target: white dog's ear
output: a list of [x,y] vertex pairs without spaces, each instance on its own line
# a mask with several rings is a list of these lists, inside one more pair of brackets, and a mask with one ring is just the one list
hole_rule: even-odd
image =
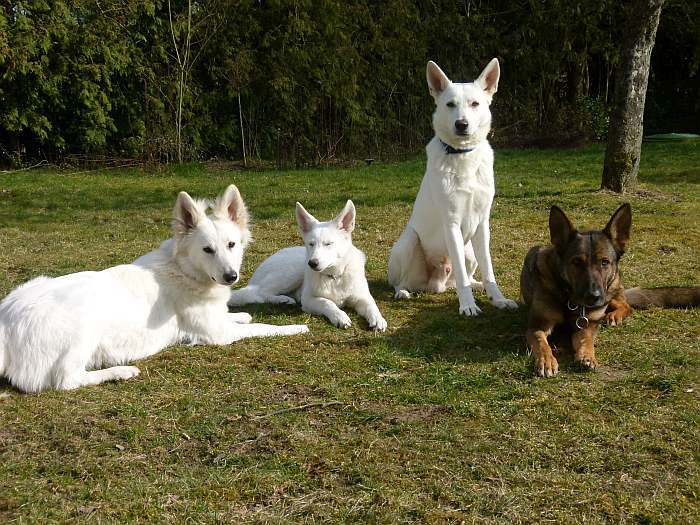
[[354,230],[355,224],[355,220],[356,212],[354,204],[351,200],[348,200],[345,206],[335,219],[335,221],[338,225],[338,229],[350,233]]
[[474,82],[483,89],[490,98],[497,92],[498,84],[500,76],[500,66],[497,58],[493,58]]
[[185,235],[197,226],[202,217],[202,212],[199,207],[189,194],[183,191],[179,193],[173,212],[172,228],[175,235]]
[[440,96],[450,83],[450,80],[435,62],[431,61],[427,62],[426,74],[427,82],[429,89],[431,95],[436,99]]
[[242,228],[246,228],[249,220],[248,211],[238,189],[235,185],[231,184],[227,188],[222,195],[217,198],[213,208],[214,215],[219,218],[228,219],[235,223]]
[[315,224],[318,224],[318,222],[298,201],[296,204],[296,219],[300,229],[302,233],[306,233],[312,229]]

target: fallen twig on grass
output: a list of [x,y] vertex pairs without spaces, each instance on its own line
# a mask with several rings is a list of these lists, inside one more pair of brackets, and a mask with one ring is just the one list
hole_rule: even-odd
[[29,166],[22,168],[14,170],[4,170],[0,171],[1,174],[11,174],[29,170],[36,168],[41,166],[48,165],[48,161],[44,160],[43,160],[38,163],[31,166]]
[[280,414],[294,411],[298,411],[316,407],[325,408],[329,406],[337,405],[342,404],[341,402],[336,400],[324,402],[319,402],[309,403],[305,404],[278,410],[274,411],[264,414],[253,416],[253,419],[264,419],[276,415]]

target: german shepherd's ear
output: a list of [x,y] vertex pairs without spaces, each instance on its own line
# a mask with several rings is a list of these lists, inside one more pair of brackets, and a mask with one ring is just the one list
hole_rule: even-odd
[[576,229],[562,210],[558,206],[554,205],[550,209],[549,224],[551,242],[555,247],[558,253],[562,253],[565,249],[571,236],[576,232]]
[[630,236],[632,221],[632,215],[630,203],[625,203],[618,208],[612,216],[608,223],[604,228],[603,232],[612,242],[619,255],[623,254]]

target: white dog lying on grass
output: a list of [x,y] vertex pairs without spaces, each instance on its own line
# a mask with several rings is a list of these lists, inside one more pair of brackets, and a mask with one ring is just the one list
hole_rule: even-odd
[[[251,317],[246,313],[228,313],[226,305],[232,283],[237,282],[244,249],[249,239],[247,210],[237,188],[232,184],[213,204],[200,200],[193,200],[185,191],[179,194],[174,210],[173,238],[131,264],[121,265],[97,272],[81,272],[55,278],[38,277],[13,290],[0,304],[0,375],[7,377],[12,385],[23,391],[36,392],[49,388],[68,389],[137,376],[140,369],[124,364],[154,354],[168,346],[179,343],[224,345],[248,337],[291,335],[309,331],[305,325],[276,326],[250,323]],[[205,214],[211,206],[212,216]]]
[[333,325],[347,329],[351,324],[350,317],[339,308],[347,305],[352,307],[367,320],[371,330],[385,331],[387,324],[370,293],[364,271],[365,255],[353,245],[351,236],[355,223],[355,208],[352,201],[347,201],[345,207],[335,219],[325,222],[320,222],[307,212],[300,203],[296,203],[296,216],[305,247],[292,247],[283,249],[267,259],[257,268],[246,287],[232,292],[228,304],[233,307],[253,303],[294,304],[299,300],[305,312],[326,316]]

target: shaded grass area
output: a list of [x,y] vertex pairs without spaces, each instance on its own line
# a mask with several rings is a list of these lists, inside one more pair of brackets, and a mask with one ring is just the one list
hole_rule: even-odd
[[[28,278],[104,267],[133,260],[168,237],[170,209],[179,190],[209,197],[236,182],[254,215],[253,237],[243,269],[244,280],[270,252],[297,242],[292,206],[299,199],[318,218],[332,217],[350,197],[359,210],[355,243],[367,253],[369,284],[390,327],[386,334],[373,335],[354,313],[351,329],[342,332],[294,307],[251,307],[255,321],[310,324],[309,335],[245,341],[228,347],[174,347],[141,362],[139,379],[64,392],[22,395],[0,382],[0,522],[128,522],[257,523],[534,523],[688,523],[700,521],[699,420],[700,310],[652,310],[635,313],[623,327],[602,330],[596,350],[602,367],[595,373],[578,373],[564,355],[561,376],[546,381],[533,378],[523,338],[525,311],[496,311],[479,295],[483,316],[473,319],[459,318],[455,293],[425,294],[409,302],[393,302],[385,277],[388,252],[407,220],[423,171],[423,159],[344,170],[225,173],[197,164],[146,172],[136,170],[81,173],[30,172],[0,176],[0,297]],[[622,262],[626,284],[652,286],[700,283],[700,151],[695,144],[653,145],[643,150],[640,194],[626,197],[598,191],[603,152],[599,147],[570,151],[496,151],[497,198],[492,213],[492,253],[503,293],[517,298],[520,264],[529,246],[547,241],[548,206],[560,204],[578,225],[601,228],[621,201],[632,202],[634,221],[631,248]]]

